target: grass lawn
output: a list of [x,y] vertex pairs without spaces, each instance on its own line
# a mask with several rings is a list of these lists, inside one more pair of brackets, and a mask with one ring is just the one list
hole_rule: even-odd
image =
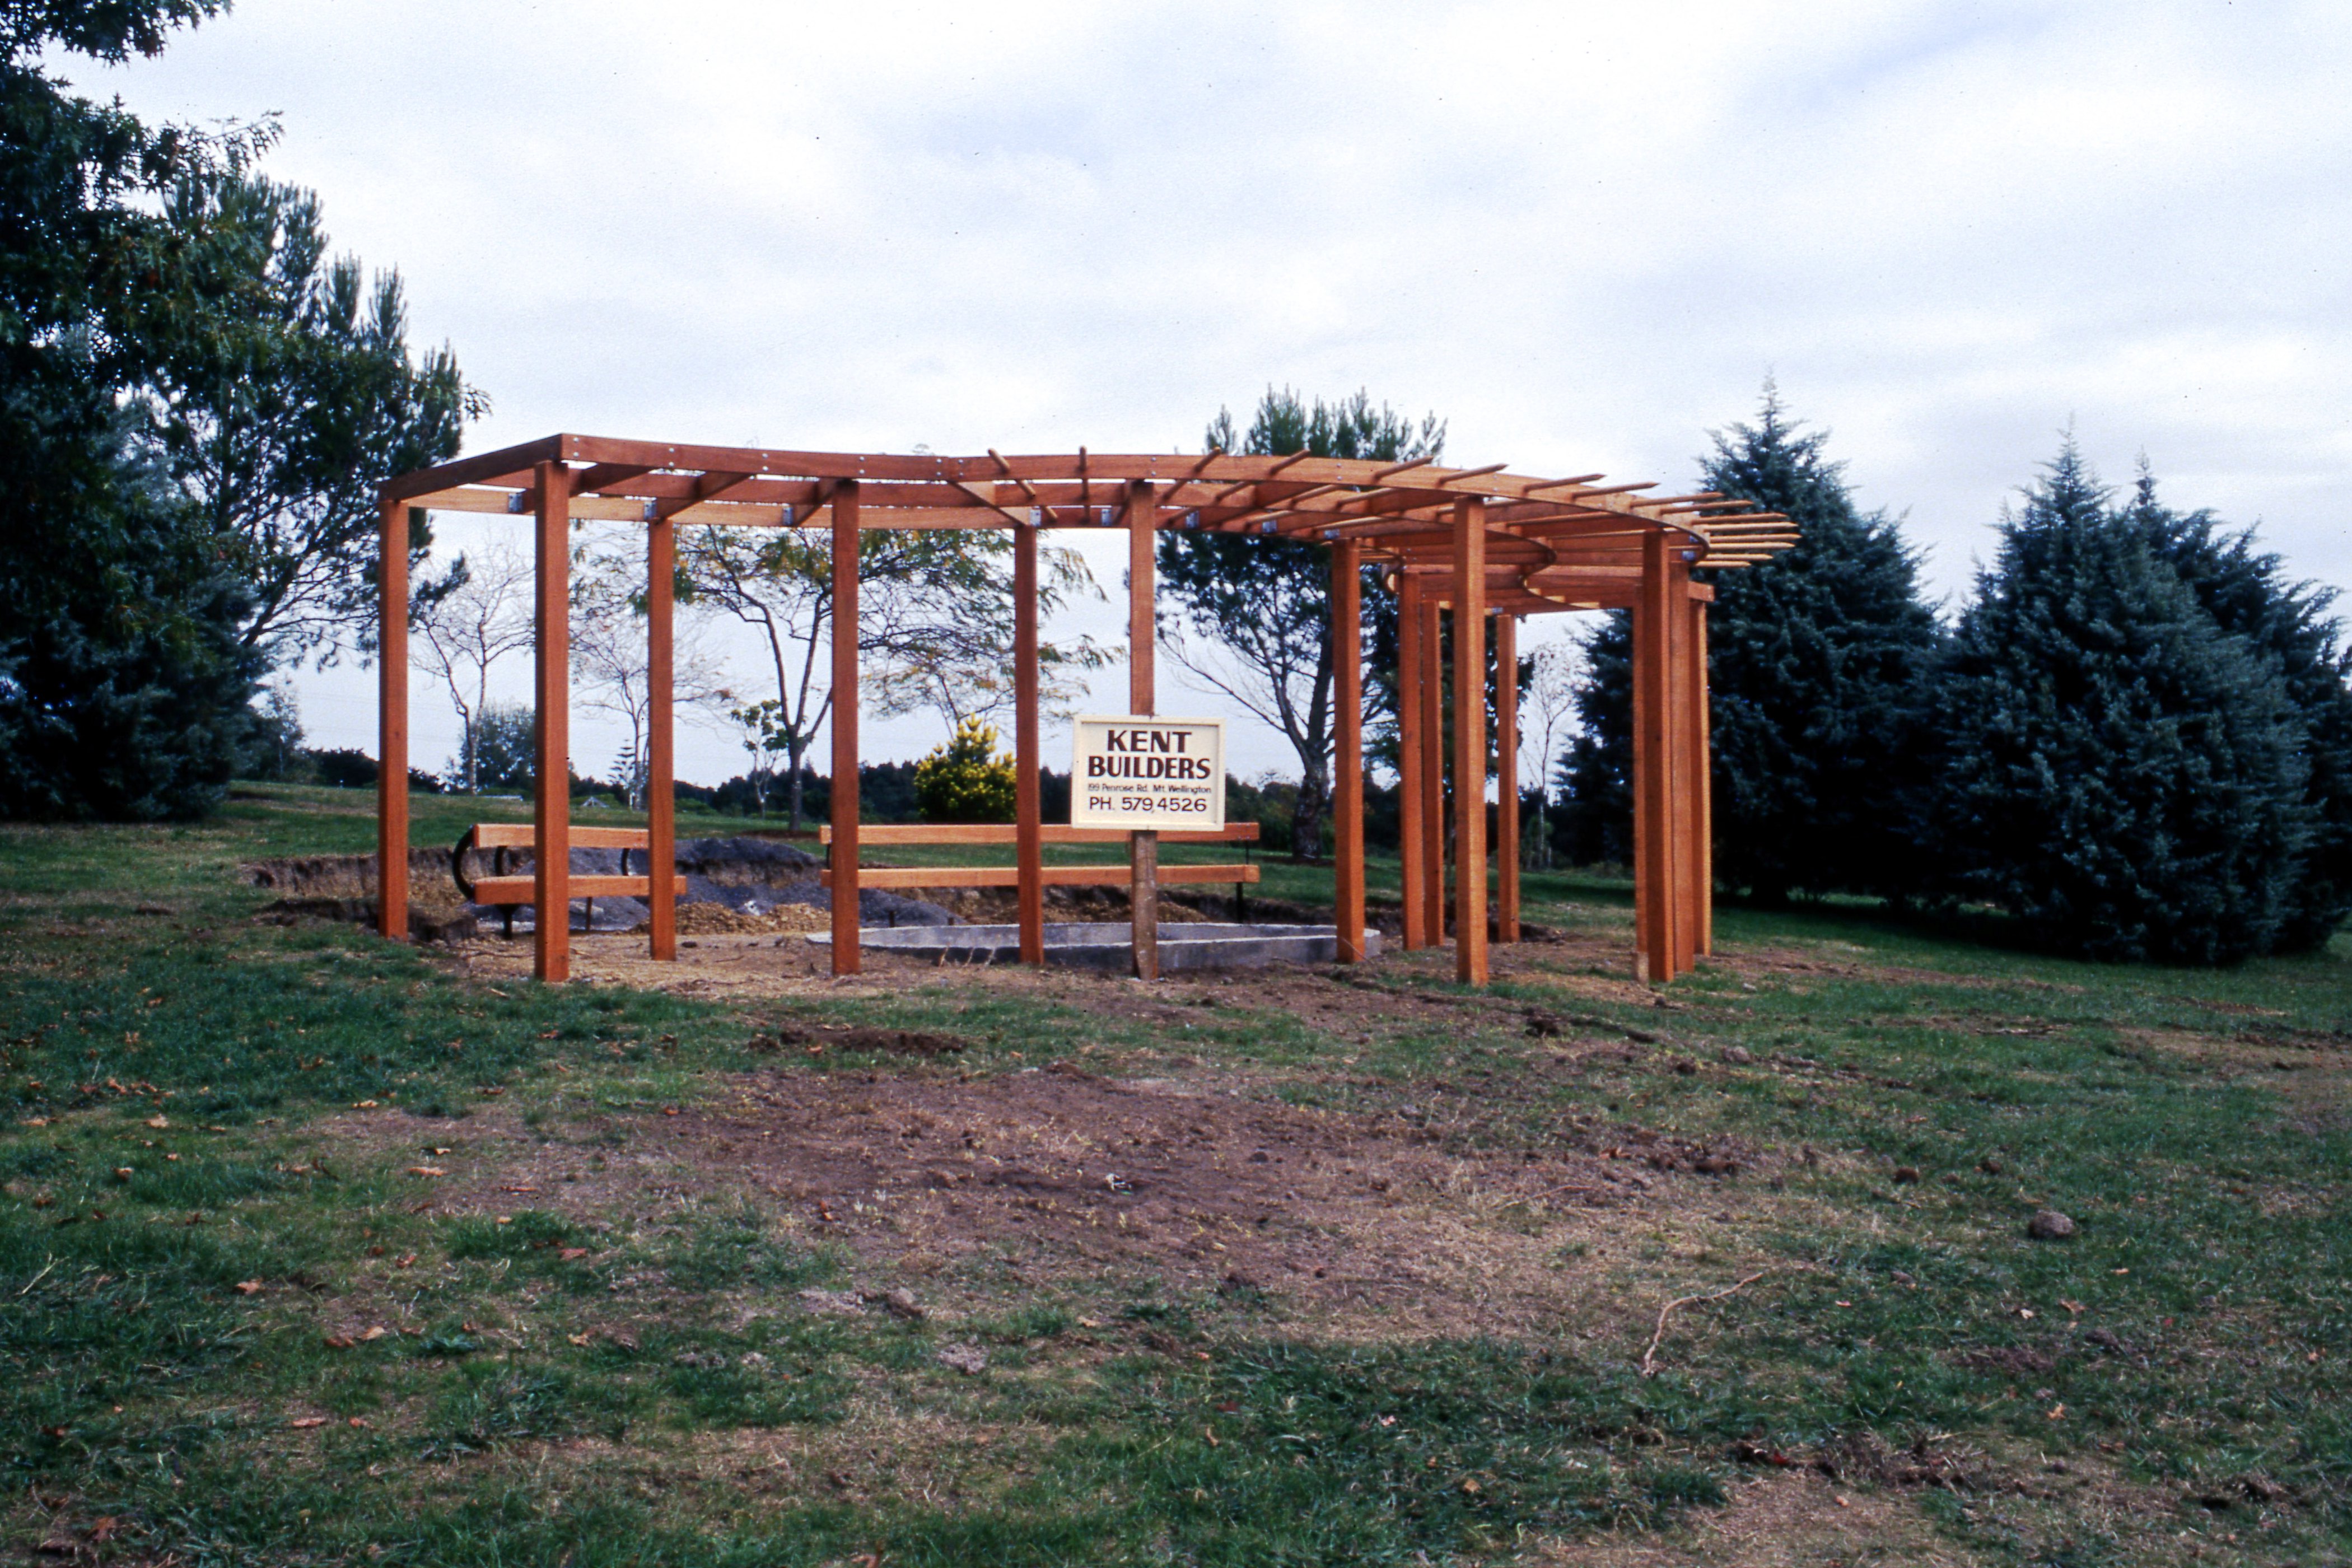
[[[270,923],[241,863],[373,848],[372,801],[361,792],[248,790],[201,827],[0,829],[0,1561],[569,1564],[2352,1563],[2352,947],[2222,972],[2095,968],[1958,942],[1853,910],[1720,910],[1717,959],[1658,994],[1630,981],[1630,889],[1599,877],[1530,876],[1527,911],[1546,940],[1501,950],[1491,992],[1454,987],[1448,954],[1398,955],[1368,967],[1134,983],[877,962],[859,982],[832,984],[797,945],[709,938],[652,984],[531,985],[505,943],[401,949],[344,926]],[[417,796],[416,842],[438,846],[497,807]],[[1274,862],[1266,896],[1328,903],[1329,874]],[[2042,1209],[2072,1217],[2070,1237],[2027,1235]],[[583,971],[632,946],[583,938]]]

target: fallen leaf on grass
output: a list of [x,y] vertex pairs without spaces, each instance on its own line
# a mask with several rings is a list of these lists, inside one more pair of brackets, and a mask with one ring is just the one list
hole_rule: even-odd
[[568,1262],[590,1256],[592,1249],[584,1247],[573,1247],[560,1249],[558,1255],[560,1260]]
[[356,1337],[362,1342],[369,1342],[387,1337],[390,1331],[381,1325],[371,1327]]
[[160,1114],[146,1120],[144,1124],[151,1129],[162,1130],[169,1127],[170,1123],[165,1116]]
[[325,1335],[323,1342],[328,1348],[335,1350],[345,1350],[352,1347],[356,1342],[350,1336],[333,1333]]
[[567,1342],[575,1346],[584,1347],[591,1343],[595,1336],[593,1331],[566,1336]]
[[426,1165],[419,1165],[407,1168],[407,1173],[423,1177],[442,1177],[447,1174],[446,1171],[440,1167]]
[[379,1102],[373,1100],[365,1100],[352,1103],[352,1109],[373,1109],[378,1108]]
[[329,1418],[320,1416],[296,1418],[288,1424],[294,1429],[311,1429],[327,1425]]
[[263,1282],[257,1279],[236,1283],[234,1288],[239,1295],[251,1296],[260,1293],[264,1288]]

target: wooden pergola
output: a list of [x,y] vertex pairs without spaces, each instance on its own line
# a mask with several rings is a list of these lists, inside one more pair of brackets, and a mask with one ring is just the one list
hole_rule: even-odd
[[[1361,960],[1365,907],[1360,571],[1381,569],[1398,595],[1403,945],[1442,945],[1448,932],[1442,616],[1452,616],[1453,933],[1461,981],[1488,979],[1487,771],[1499,773],[1497,935],[1518,939],[1517,681],[1497,681],[1496,747],[1489,751],[1486,696],[1489,617],[1498,669],[1514,669],[1519,616],[1576,610],[1630,609],[1633,636],[1636,969],[1652,983],[1669,981],[1711,948],[1706,605],[1714,595],[1691,571],[1751,564],[1796,542],[1790,521],[1712,492],[1655,498],[1654,484],[1607,484],[1598,473],[1556,479],[1426,463],[1278,457],[1108,455],[932,457],[694,447],[562,435],[398,477],[383,487],[379,839],[383,934],[407,936],[408,532],[412,509],[530,516],[536,537],[537,778],[534,810],[535,974],[546,981],[569,977],[570,900],[625,890],[570,872],[568,534],[572,520],[619,521],[646,528],[650,691],[648,868],[651,956],[676,957],[671,676],[676,527],[829,528],[833,577],[832,964],[836,974],[858,971],[858,558],[861,530],[1005,528],[1015,541],[1016,874],[1023,959],[1044,962],[1037,605],[1038,534],[1045,529],[1123,529],[1129,540],[1130,711],[1154,712],[1154,542],[1162,529],[1303,539],[1329,546],[1337,711],[1333,820],[1339,950],[1343,963]],[[1102,833],[1129,841],[1138,975],[1157,978],[1157,834]]]

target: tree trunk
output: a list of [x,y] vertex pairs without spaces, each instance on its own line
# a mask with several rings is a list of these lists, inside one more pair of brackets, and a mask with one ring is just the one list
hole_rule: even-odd
[[804,742],[787,746],[789,773],[787,791],[788,816],[788,831],[797,832],[801,828],[803,806],[803,776],[802,762],[806,749]]
[[1320,857],[1323,825],[1328,808],[1329,786],[1328,771],[1319,765],[1303,769],[1292,829],[1292,860],[1304,861]]

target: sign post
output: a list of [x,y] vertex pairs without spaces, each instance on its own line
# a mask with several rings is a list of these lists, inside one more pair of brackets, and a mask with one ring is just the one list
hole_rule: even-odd
[[1129,834],[1131,857],[1132,943],[1137,977],[1150,982],[1158,978],[1157,927],[1158,839],[1162,828],[1219,829],[1224,826],[1223,721],[1134,715],[1079,717],[1074,726],[1071,825],[1118,829]]

